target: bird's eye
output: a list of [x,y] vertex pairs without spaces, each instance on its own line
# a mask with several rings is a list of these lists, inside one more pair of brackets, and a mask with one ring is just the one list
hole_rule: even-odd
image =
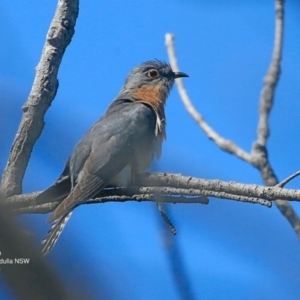
[[150,69],[147,74],[148,77],[152,79],[157,79],[155,78],[159,77],[159,72],[155,69]]

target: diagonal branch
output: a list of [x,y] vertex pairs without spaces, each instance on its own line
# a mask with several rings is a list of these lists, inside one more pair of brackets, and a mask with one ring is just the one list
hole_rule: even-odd
[[56,94],[58,87],[58,81],[57,76],[60,64],[64,53],[72,38],[78,13],[79,0],[59,0],[55,15],[53,19],[48,32],[40,61],[36,69],[36,74],[30,94],[27,101],[23,107],[23,116],[13,143],[9,159],[2,177],[2,186],[8,196],[18,194],[22,192],[22,182],[32,150],[44,127],[44,115],[51,104]]

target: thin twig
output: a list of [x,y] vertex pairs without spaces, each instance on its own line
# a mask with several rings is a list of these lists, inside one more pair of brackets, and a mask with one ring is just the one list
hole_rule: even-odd
[[297,171],[297,172],[293,174],[276,185],[277,186],[282,188],[289,182],[293,179],[299,176],[300,175],[300,171]]
[[30,94],[27,101],[23,107],[23,116],[17,133],[13,143],[9,159],[2,177],[2,185],[8,196],[22,193],[22,182],[29,159],[34,145],[43,130],[44,124],[44,115],[51,104],[56,94],[58,87],[58,81],[57,76],[60,64],[64,53],[72,38],[78,13],[79,0],[59,0],[56,12],[51,24],[48,32],[40,61],[36,69],[36,74]]
[[[144,201],[157,202],[157,194],[138,194],[136,195],[130,194],[128,195],[118,195],[102,196],[89,200],[79,205],[96,204],[111,202],[120,202],[135,201],[142,202],[140,201],[146,202]],[[39,205],[33,205],[24,207],[16,208],[13,211],[18,214],[45,214],[53,211],[59,204],[59,202],[49,202],[51,203],[46,203]],[[188,204],[192,203],[199,204],[208,204],[207,202],[203,202],[201,197],[187,197],[183,195],[176,196],[172,195],[160,195],[159,201],[166,203],[183,203]],[[123,191],[126,192],[126,190]]]
[[[219,199],[223,199],[239,201],[244,202],[255,203],[263,205],[269,207],[273,206],[270,201],[244,195],[236,194],[232,194],[225,191],[215,190],[207,190],[191,188],[189,189],[183,188],[163,187],[140,187],[139,190],[142,193],[146,192],[150,193],[159,194],[182,195],[188,196],[189,195],[193,196],[198,195],[214,197]],[[221,181],[215,181],[214,184],[219,184]],[[189,200],[187,197],[185,202],[186,204]],[[178,200],[175,197],[173,198]],[[177,202],[172,203],[178,203]]]

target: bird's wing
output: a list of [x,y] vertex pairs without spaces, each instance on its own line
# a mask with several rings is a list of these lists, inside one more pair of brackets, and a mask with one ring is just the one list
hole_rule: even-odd
[[[145,136],[149,137],[154,136],[155,124],[156,117],[154,111],[148,106],[141,103],[122,101],[118,100],[115,106],[111,106],[104,116],[95,124],[91,132],[92,140],[92,149],[78,177],[78,182],[72,191],[68,196],[55,210],[49,217],[48,222],[51,222],[65,215],[75,207],[98,194],[109,182],[114,177],[128,164],[132,161],[135,147],[140,143],[142,143]],[[80,151],[77,151],[78,155],[80,155]]]
[[64,169],[62,173],[56,181],[48,188],[40,194],[37,197],[33,202],[33,205],[46,203],[59,201],[60,202],[66,198],[77,181],[77,177],[91,151],[91,147],[92,143],[91,133],[92,127],[84,136],[78,143],[75,147],[72,155],[67,161]]

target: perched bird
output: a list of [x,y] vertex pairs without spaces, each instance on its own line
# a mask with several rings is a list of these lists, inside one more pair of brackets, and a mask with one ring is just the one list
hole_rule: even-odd
[[35,201],[36,205],[56,201],[61,202],[48,218],[48,222],[54,222],[48,236],[44,239],[42,252],[45,254],[49,252],[56,242],[66,223],[69,219],[74,208],[97,195],[107,186],[125,187],[130,185],[134,178],[148,169],[154,157],[159,157],[161,153],[162,143],[166,136],[166,120],[164,108],[167,98],[176,78],[189,76],[182,72],[173,72],[169,64],[158,60],[144,62],[132,70],[129,74],[122,89],[103,115],[87,132],[75,147],[72,154],[68,160],[62,173],[55,183],[39,195]]

